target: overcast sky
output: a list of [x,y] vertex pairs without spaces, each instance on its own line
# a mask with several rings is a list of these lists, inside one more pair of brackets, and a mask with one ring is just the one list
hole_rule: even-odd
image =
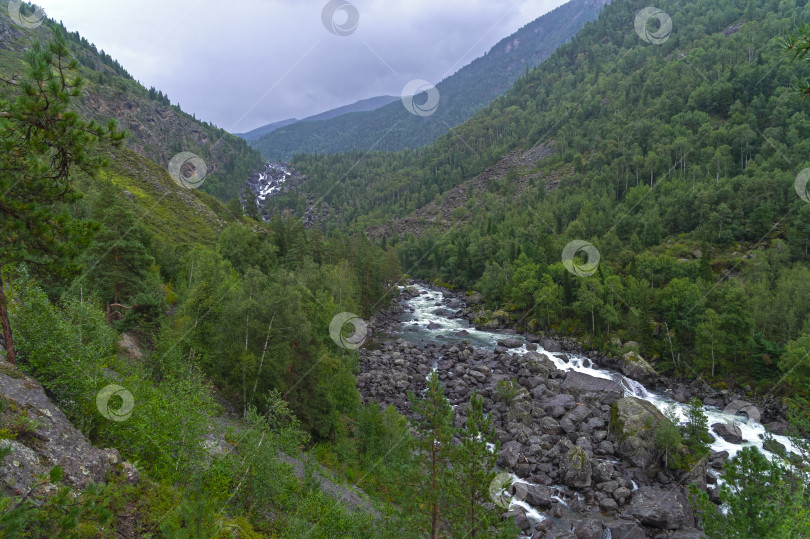
[[[165,91],[182,109],[232,132],[243,132],[265,124],[293,117],[300,118],[377,95],[399,95],[409,81],[420,78],[437,84],[522,26],[562,4],[566,0],[333,0],[331,5],[352,4],[335,12],[333,34],[322,21],[326,0],[37,0],[48,16],[64,24],[115,57],[140,83]],[[359,18],[353,32],[353,5]]]

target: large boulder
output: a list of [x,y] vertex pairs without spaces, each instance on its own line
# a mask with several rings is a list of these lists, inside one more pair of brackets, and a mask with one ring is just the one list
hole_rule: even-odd
[[11,452],[0,465],[0,491],[11,496],[27,495],[39,482],[38,474],[46,473],[54,466],[61,466],[65,484],[73,488],[82,489],[93,483],[103,482],[110,467],[103,451],[93,446],[81,432],[73,426],[61,410],[52,403],[38,381],[24,374],[7,362],[0,360],[0,397],[8,403],[3,416],[13,415],[24,418],[25,430],[13,440],[4,440],[2,445],[11,448]]
[[741,444],[743,441],[742,433],[740,428],[734,424],[718,422],[711,425],[711,429],[718,435],[726,441],[735,444]]
[[709,465],[709,455],[704,456],[696,462],[681,480],[681,484],[689,485],[694,484],[701,490],[706,491],[707,489],[707,483],[706,479]]
[[546,509],[550,508],[554,502],[552,498],[554,491],[549,487],[538,485],[528,485],[525,489],[525,502],[534,507]]
[[603,539],[604,535],[602,523],[595,519],[586,518],[576,523],[573,530],[574,535],[579,539]]
[[654,385],[658,379],[658,374],[652,366],[635,351],[631,351],[624,354],[619,361],[619,369],[624,375],[640,382],[645,385]]
[[592,466],[587,454],[580,446],[573,446],[564,456],[561,460],[561,467],[563,480],[566,485],[575,488],[581,489],[591,486],[592,480]]
[[691,528],[695,526],[694,516],[691,505],[681,489],[673,490],[660,489],[648,486],[644,486],[638,489],[634,494],[627,512],[644,525],[655,528],[669,530],[678,530],[684,528]]
[[497,464],[506,468],[511,469],[516,466],[522,454],[522,445],[516,441],[509,441],[504,444],[499,453]]
[[568,392],[575,396],[579,400],[587,400],[604,404],[612,404],[623,396],[624,392],[620,385],[612,380],[602,378],[598,378],[587,374],[575,371],[569,371],[560,386],[561,390]]
[[521,507],[517,507],[513,509],[506,513],[506,516],[512,516],[516,525],[524,532],[528,532],[531,528],[531,524],[528,518],[525,510]]
[[620,456],[629,460],[632,464],[645,470],[650,475],[657,471],[659,457],[655,442],[655,431],[657,426],[664,418],[663,414],[651,403],[634,397],[625,397],[618,400],[611,406],[610,429],[611,434],[617,444],[616,453]]
[[500,346],[511,349],[514,348],[520,348],[524,344],[522,340],[515,338],[505,338],[497,340],[497,345]]
[[[561,417],[569,410],[575,407],[576,403],[575,399],[570,395],[562,393],[545,399],[534,405],[534,410],[543,410],[547,416],[557,419]],[[536,411],[535,415],[539,415],[539,411]]]
[[616,520],[605,525],[605,529],[610,531],[612,539],[646,539],[646,535],[641,527],[631,520]]

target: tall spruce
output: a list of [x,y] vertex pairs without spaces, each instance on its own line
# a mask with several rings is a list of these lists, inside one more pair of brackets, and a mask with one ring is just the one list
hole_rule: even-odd
[[115,309],[131,307],[122,304],[130,303],[133,297],[141,290],[149,269],[154,263],[154,259],[147,251],[145,244],[149,243],[148,235],[132,213],[124,207],[120,200],[121,194],[111,185],[106,185],[100,192],[94,203],[94,220],[100,223],[101,229],[94,238],[92,245],[84,254],[81,260],[84,264],[87,279],[99,293],[104,302]]
[[496,474],[495,467],[499,445],[491,418],[485,415],[483,409],[483,399],[475,390],[470,398],[470,405],[464,428],[460,432],[461,442],[454,450],[453,469],[452,498],[455,502],[452,521],[456,535],[471,537],[492,537],[495,531],[503,522],[498,510],[489,503],[489,487]]
[[448,485],[450,478],[449,466],[451,454],[451,442],[454,434],[453,421],[453,410],[446,398],[436,370],[427,379],[427,388],[424,398],[418,400],[411,391],[409,395],[416,418],[414,422],[417,432],[416,437],[419,456],[417,480],[418,484],[414,501],[426,516],[429,523],[429,536],[433,539],[444,535],[445,521],[444,511],[448,504]]

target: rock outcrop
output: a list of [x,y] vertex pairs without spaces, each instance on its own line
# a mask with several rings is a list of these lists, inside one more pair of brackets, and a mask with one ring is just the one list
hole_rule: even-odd
[[624,354],[619,361],[619,369],[624,375],[640,382],[646,386],[654,385],[658,379],[658,374],[652,366],[635,351],[631,351]]
[[61,410],[52,403],[39,382],[23,373],[4,360],[0,365],[0,398],[4,403],[2,417],[4,422],[11,421],[20,426],[12,439],[0,439],[0,446],[8,447],[12,450],[0,466],[0,488],[8,496],[24,496],[38,485],[38,476],[45,474],[54,466],[61,466],[65,484],[81,490],[92,483],[104,482],[106,471],[113,465],[104,451],[93,446],[78,429],[73,426]]
[[634,397],[625,397],[616,401],[611,408],[610,430],[613,438],[617,444],[616,450],[618,455],[629,460],[636,466],[650,473],[654,473],[657,469],[658,453],[655,444],[655,428],[664,418],[663,414],[651,403]]

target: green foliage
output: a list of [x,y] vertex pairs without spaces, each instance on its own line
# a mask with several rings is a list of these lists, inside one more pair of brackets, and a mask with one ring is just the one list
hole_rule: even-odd
[[743,538],[754,537],[773,538],[805,536],[810,529],[806,496],[806,486],[783,465],[777,461],[771,462],[755,448],[746,447],[724,465],[724,483],[720,488],[720,496],[728,510],[724,513],[710,501],[705,493],[693,490],[693,497],[700,512],[706,534],[712,538]]
[[[54,467],[33,486],[35,490],[46,487],[54,488],[55,492],[43,500],[37,500],[27,497],[20,499],[0,497],[0,529],[5,537],[86,537],[99,536],[113,521],[114,515],[109,506],[108,493],[110,489],[104,485],[90,485],[77,496],[69,487],[60,485],[62,473],[60,468]],[[0,452],[0,463],[3,456]]]
[[[495,465],[500,444],[495,440],[495,431],[490,418],[483,414],[483,398],[474,391],[470,398],[470,403],[464,428],[460,432],[461,440],[455,451],[453,458],[453,471],[455,479],[451,484],[452,500],[454,500],[450,510],[450,520],[454,535],[473,537],[492,537],[496,530],[503,528],[500,511],[489,504],[489,487],[496,475]],[[492,443],[492,450],[487,446]]]
[[686,411],[686,424],[684,440],[691,454],[697,459],[704,455],[709,453],[709,444],[712,440],[711,436],[708,429],[708,417],[705,415],[703,402],[697,397],[693,397],[689,402]]
[[92,230],[89,224],[71,218],[63,204],[77,200],[81,195],[73,188],[74,175],[79,172],[94,175],[105,161],[96,151],[103,139],[119,144],[123,137],[112,122],[105,128],[83,120],[70,106],[72,100],[80,96],[84,81],[74,73],[79,66],[70,56],[67,44],[58,32],[54,32],[52,42],[46,45],[36,42],[27,55],[28,70],[11,100],[0,100],[0,147],[3,157],[0,161],[0,211],[4,217],[0,234],[7,239],[0,251],[0,266],[25,262],[49,272],[66,273],[75,268],[69,261],[87,241]]
[[678,421],[674,407],[672,406],[663,412],[665,417],[656,427],[654,435],[657,448],[664,453],[665,466],[672,469],[679,467],[678,451],[681,447],[683,443],[683,438],[678,427]]
[[792,386],[799,389],[806,388],[810,378],[810,334],[803,333],[797,340],[788,343],[786,352],[782,357],[779,363],[780,370],[784,372],[785,381]]
[[36,377],[53,396],[55,402],[81,431],[91,432],[98,426],[101,419],[96,408],[95,399],[97,392],[110,381],[104,375],[103,368],[114,356],[115,334],[106,323],[103,313],[90,297],[82,301],[75,298],[66,298],[60,309],[51,304],[44,292],[30,280],[25,272],[21,272],[15,292],[16,302],[12,304],[11,320],[15,328],[22,369]]
[[497,399],[504,403],[509,404],[513,401],[521,387],[515,378],[510,380],[501,380],[496,383],[496,395]]
[[[82,79],[76,75],[77,61],[71,60],[66,40],[55,30],[50,44],[34,43],[26,55],[27,73],[20,81],[2,80],[2,84],[13,89],[9,98],[0,99],[0,214],[0,270],[11,264],[27,263],[40,275],[68,276],[78,269],[73,259],[87,243],[94,229],[92,224],[72,217],[67,206],[82,196],[73,188],[77,173],[93,176],[105,161],[97,152],[103,140],[117,146],[123,138],[112,120],[106,128],[84,120],[71,108],[71,101],[81,95]],[[8,307],[0,275],[0,317],[9,362],[15,363],[15,348],[8,320]]]
[[416,442],[419,459],[415,472],[414,480],[417,486],[413,497],[409,502],[415,511],[423,514],[420,529],[432,538],[442,535],[446,517],[445,513],[450,503],[450,494],[447,488],[451,480],[449,463],[452,455],[451,441],[455,433],[453,426],[454,411],[445,397],[437,372],[433,371],[427,381],[427,388],[424,398],[420,400],[410,391],[409,398],[415,416],[414,425],[417,431]]
[[106,304],[118,304],[129,303],[141,291],[149,270],[155,260],[148,254],[146,246],[151,241],[146,232],[135,219],[134,215],[123,206],[120,194],[111,184],[105,183],[93,195],[91,217],[102,226],[90,248],[85,251],[81,259],[86,269],[82,279],[93,283],[97,294]]

